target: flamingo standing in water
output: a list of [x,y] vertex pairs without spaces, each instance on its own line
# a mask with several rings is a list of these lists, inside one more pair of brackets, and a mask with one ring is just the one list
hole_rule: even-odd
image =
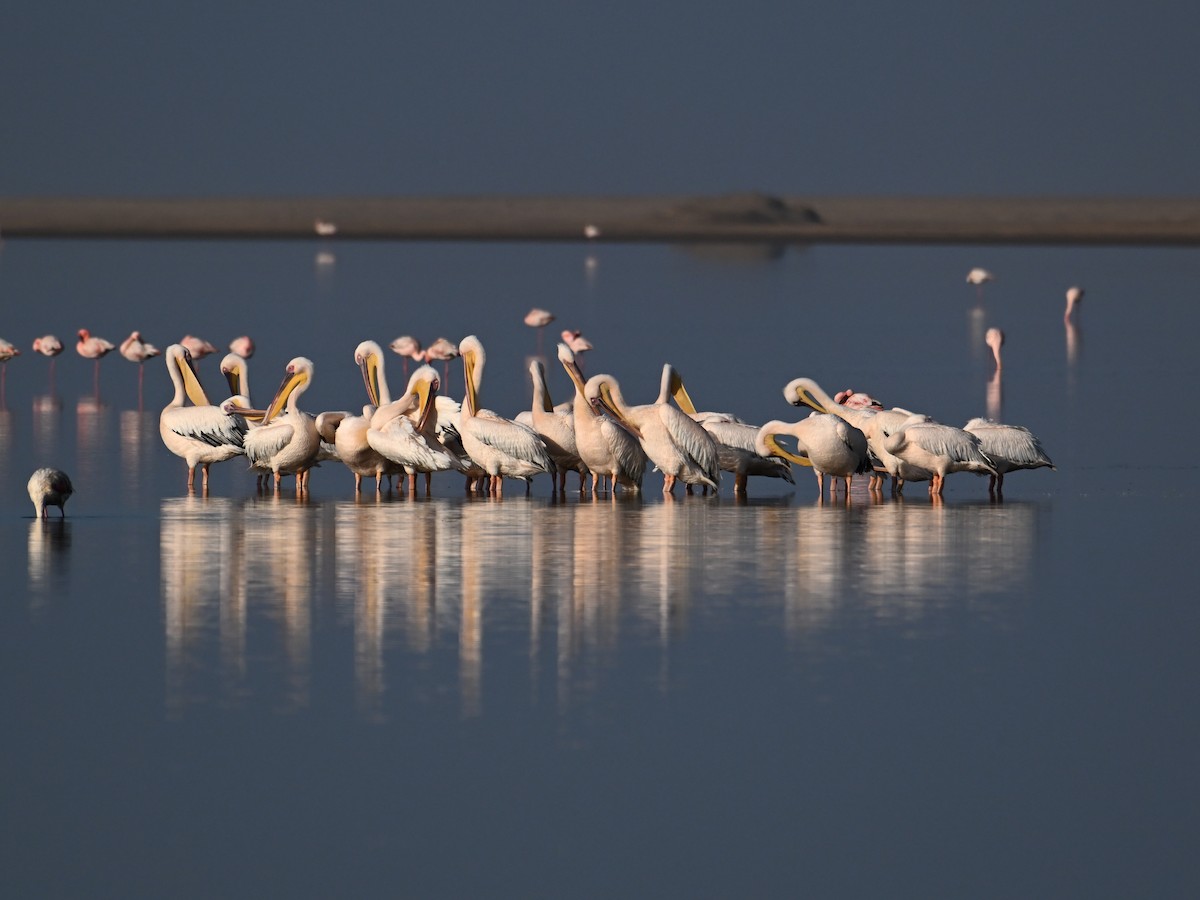
[[15,348],[11,343],[4,339],[0,339],[0,405],[3,405],[4,392],[6,383],[7,371],[7,363],[16,356],[20,355],[20,351]]
[[92,336],[87,329],[80,329],[78,333],[79,339],[76,346],[77,351],[82,357],[95,360],[94,383],[95,395],[99,395],[98,379],[99,375],[99,360],[117,347],[109,341],[99,337]]
[[542,345],[544,328],[556,319],[554,314],[546,310],[534,307],[524,316],[524,323],[528,326],[537,329],[537,355],[542,355]]
[[1067,303],[1064,315],[1064,321],[1069,321],[1076,306],[1080,304],[1086,291],[1077,286],[1072,286],[1066,292],[1066,299]]
[[63,346],[60,340],[53,334],[47,334],[34,339],[32,349],[36,352],[50,358],[49,375],[50,388],[53,393],[55,363],[55,358],[63,352]]
[[424,360],[427,362],[440,360],[444,362],[443,380],[448,388],[449,361],[460,356],[459,346],[453,342],[443,337],[438,337],[424,352]]
[[412,359],[419,363],[425,361],[425,356],[420,341],[409,335],[403,335],[394,339],[389,345],[391,350],[401,356],[403,373],[407,378],[408,372],[408,360]]
[[141,407],[144,376],[144,363],[146,359],[152,358],[160,355],[161,351],[153,345],[143,341],[139,332],[135,330],[120,344],[119,351],[124,358],[139,365],[138,387],[139,407]]
[[966,282],[976,286],[978,300],[982,304],[983,296],[983,288],[984,284],[995,280],[995,276],[989,271],[983,268],[975,267],[970,270],[966,277]]

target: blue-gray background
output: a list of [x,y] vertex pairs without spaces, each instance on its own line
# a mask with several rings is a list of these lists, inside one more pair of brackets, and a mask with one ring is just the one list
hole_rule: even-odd
[[954,2],[833,4],[765,2],[385,4],[376,2],[261,4],[219,2],[163,4],[118,0],[106,4],[45,2],[6,13],[0,35],[0,112],[4,147],[0,194],[199,194],[703,193],[751,189],[782,193],[1190,194],[1198,190],[1194,150],[1200,140],[1195,94],[1200,7],[1180,2],[1012,2],[983,8]]

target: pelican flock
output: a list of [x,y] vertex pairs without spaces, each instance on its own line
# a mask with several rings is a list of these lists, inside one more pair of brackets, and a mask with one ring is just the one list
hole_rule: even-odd
[[[415,495],[418,475],[424,473],[427,496],[435,473],[454,472],[467,476],[467,490],[502,495],[504,479],[531,480],[549,474],[553,494],[566,494],[568,472],[579,474],[578,492],[608,492],[640,493],[648,467],[661,473],[666,496],[681,482],[688,492],[719,493],[723,471],[733,475],[733,494],[745,497],[749,476],[778,478],[794,484],[793,464],[812,469],[823,497],[825,475],[832,477],[831,497],[842,479],[848,497],[856,474],[869,474],[868,492],[878,494],[889,475],[895,495],[910,481],[928,482],[931,495],[942,496],[947,475],[964,471],[989,476],[988,495],[1001,497],[1005,475],[1023,469],[1056,468],[1037,437],[1023,426],[1000,422],[989,400],[989,417],[973,418],[961,429],[905,407],[888,408],[869,394],[846,388],[831,396],[811,377],[797,377],[782,388],[786,403],[813,408],[809,417],[793,423],[776,418],[762,426],[748,424],[734,413],[697,411],[677,369],[664,363],[656,399],[640,405],[626,401],[619,379],[608,373],[585,378],[578,357],[593,347],[578,331],[565,330],[556,353],[574,391],[568,402],[554,406],[542,357],[527,360],[533,402],[513,420],[483,407],[481,400],[486,356],[481,340],[473,334],[456,343],[441,337],[424,350],[416,338],[401,335],[388,345],[404,360],[419,363],[401,396],[393,400],[386,380],[384,350],[375,340],[363,340],[353,353],[368,395],[361,411],[329,410],[314,415],[300,410],[299,401],[313,381],[314,362],[300,355],[287,364],[282,385],[264,410],[252,404],[247,361],[256,349],[250,336],[235,337],[219,367],[231,393],[215,404],[202,388],[194,361],[216,351],[213,344],[190,335],[162,352],[174,394],[159,416],[163,446],[187,463],[189,491],[195,488],[197,467],[207,491],[211,464],[244,456],[263,484],[294,475],[298,494],[307,492],[311,470],[325,459],[348,468],[358,495],[363,477],[375,478],[377,494],[392,490],[392,476],[408,475],[395,488]],[[42,480],[28,488],[36,505],[60,507],[70,493],[70,481],[38,470]],[[134,330],[118,348],[124,357],[141,365],[160,352]],[[449,361],[461,357],[465,390],[461,405],[443,394]],[[78,355],[97,361],[116,346],[79,328]],[[1000,377],[1003,331],[990,327],[985,338],[995,358],[994,382]],[[63,346],[52,334],[34,339],[33,350],[54,359]],[[540,334],[555,316],[535,306],[523,319]],[[978,288],[994,279],[990,272],[973,269],[967,280]],[[0,340],[0,362],[6,363],[20,355],[12,344]],[[1068,293],[1068,317],[1084,292],[1074,287]],[[447,366],[441,375],[427,363],[439,360]]]

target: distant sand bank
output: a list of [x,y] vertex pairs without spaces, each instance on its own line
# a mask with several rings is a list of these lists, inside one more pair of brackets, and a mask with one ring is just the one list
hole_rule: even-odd
[[[511,196],[400,198],[0,198],[0,237],[154,238],[262,238],[545,241],[812,243],[981,243],[1200,244],[1200,199],[1164,198],[832,197],[775,197],[760,193],[683,197],[625,197]],[[319,237],[317,223],[329,234]]]

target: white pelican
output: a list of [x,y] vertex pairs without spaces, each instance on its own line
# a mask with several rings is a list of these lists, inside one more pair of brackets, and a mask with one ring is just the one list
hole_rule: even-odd
[[893,489],[902,493],[904,480],[923,481],[932,479],[934,472],[905,462],[887,450],[885,446],[886,439],[914,414],[909,410],[894,408],[888,410],[869,408],[856,409],[837,403],[813,379],[797,378],[788,383],[783,390],[785,400],[793,406],[807,405],[819,412],[834,414],[865,434],[870,450],[878,464],[876,474],[872,476],[869,489],[876,492],[881,489],[882,476],[878,474],[879,467],[893,478]]
[[[831,482],[831,496],[836,487],[836,477],[842,477],[845,481],[848,498],[853,476],[870,471],[867,440],[862,431],[835,415],[814,412],[807,418],[791,424],[776,420],[766,423],[759,430],[755,444],[757,452],[763,456],[776,456],[789,461],[812,467],[816,476],[819,496],[824,496],[824,474],[835,476]],[[779,445],[774,436],[780,434],[789,434],[797,440],[798,449],[803,456],[788,452]]]
[[244,359],[248,359],[252,357],[255,351],[255,343],[251,337],[243,335],[236,338],[229,344],[229,349],[232,353],[236,354]]
[[417,472],[426,474],[426,496],[430,490],[431,474],[436,471],[459,470],[463,468],[455,457],[442,445],[437,436],[437,392],[439,385],[438,375],[431,366],[422,365],[411,375],[405,394],[395,401],[379,407],[372,415],[366,438],[370,447],[387,460],[403,468],[408,474],[410,495],[415,495]]
[[483,346],[476,336],[470,335],[460,342],[458,348],[463,360],[466,389],[459,428],[463,445],[470,457],[490,475],[490,492],[501,494],[503,477],[524,479],[528,488],[534,474],[555,472],[554,464],[543,441],[533,430],[480,408],[479,395],[486,358]]
[[[203,486],[207,490],[209,465],[243,454],[243,443],[247,430],[246,420],[240,415],[226,413],[210,404],[198,380],[188,351],[181,344],[172,344],[163,354],[175,391],[173,400],[160,414],[160,436],[169,450],[188,463],[188,488],[193,489],[196,465],[202,466]],[[185,395],[194,405],[185,407]]]
[[211,343],[198,337],[189,334],[184,336],[179,342],[188,349],[192,357],[193,361],[197,361],[215,352],[217,348]]
[[392,462],[370,446],[367,438],[371,417],[380,406],[392,402],[387,382],[382,348],[374,341],[368,340],[360,343],[355,349],[354,360],[361,370],[369,402],[363,409],[362,415],[347,414],[337,423],[334,435],[334,445],[338,456],[355,477],[355,494],[361,493],[362,477],[375,477],[377,494],[382,493],[384,480],[402,472],[402,467]]
[[995,474],[989,477],[989,493],[1001,494],[1004,476],[1008,472],[1025,469],[1034,469],[1044,467],[1056,469],[1038,439],[1026,427],[999,423],[986,418],[973,418],[963,429],[978,438],[981,450],[994,465]]
[[236,352],[229,352],[222,360],[220,364],[220,371],[225,378],[231,394],[246,397],[249,404],[251,396],[248,379],[248,358]]
[[321,450],[320,438],[313,416],[298,409],[298,399],[310,386],[314,369],[312,361],[304,357],[295,357],[286,365],[284,378],[275,396],[264,413],[262,424],[248,432],[245,437],[245,453],[252,467],[273,473],[277,492],[282,476],[295,475],[297,492],[307,492],[309,471],[316,462]]
[[602,476],[611,479],[614,489],[617,484],[632,492],[640,492],[647,459],[639,441],[618,419],[607,414],[599,402],[593,404],[587,398],[588,385],[592,382],[585,383],[574,354],[565,343],[558,343],[558,358],[575,385],[574,414],[577,447],[583,464],[592,472],[592,494],[596,493]]
[[625,401],[618,382],[611,375],[597,376],[589,380],[585,394],[589,401],[599,400],[638,437],[647,456],[664,475],[664,493],[672,493],[676,481],[681,480],[689,487],[698,484],[717,490],[720,480],[720,469],[716,444],[707,431],[677,407],[670,404],[673,368],[666,363],[661,379],[659,396],[654,403],[632,406]]
[[1083,289],[1077,286],[1072,286],[1066,292],[1066,299],[1067,303],[1064,315],[1064,321],[1069,320],[1076,306],[1080,304],[1084,296],[1085,292]]
[[734,494],[746,493],[748,475],[781,478],[794,485],[790,463],[787,459],[760,455],[755,448],[759,427],[746,423],[730,413],[710,412],[697,412],[678,372],[671,368],[671,395],[682,410],[705,429],[716,443],[720,469],[735,474]]
[[38,468],[30,478],[28,484],[28,494],[35,507],[35,518],[48,518],[48,507],[55,506],[59,507],[61,516],[65,519],[65,504],[73,492],[73,486],[68,476],[60,470],[49,468]]
[[438,440],[458,463],[458,467],[466,477],[466,489],[469,494],[477,487],[482,491],[485,483],[490,477],[486,471],[468,455],[463,445],[459,429],[461,422],[461,404],[451,398],[439,394],[435,399],[438,420],[436,435]]
[[542,438],[557,470],[556,487],[559,493],[565,493],[567,471],[578,471],[580,480],[579,491],[584,490],[589,470],[580,457],[576,437],[573,411],[556,410],[546,385],[545,370],[541,360],[535,359],[529,364],[533,387],[532,406],[530,412],[531,426]]
[[931,493],[938,496],[943,492],[945,475],[958,471],[996,474],[995,465],[980,448],[980,441],[976,436],[964,430],[931,421],[928,416],[913,415],[883,442],[885,449],[902,460],[932,472]]

